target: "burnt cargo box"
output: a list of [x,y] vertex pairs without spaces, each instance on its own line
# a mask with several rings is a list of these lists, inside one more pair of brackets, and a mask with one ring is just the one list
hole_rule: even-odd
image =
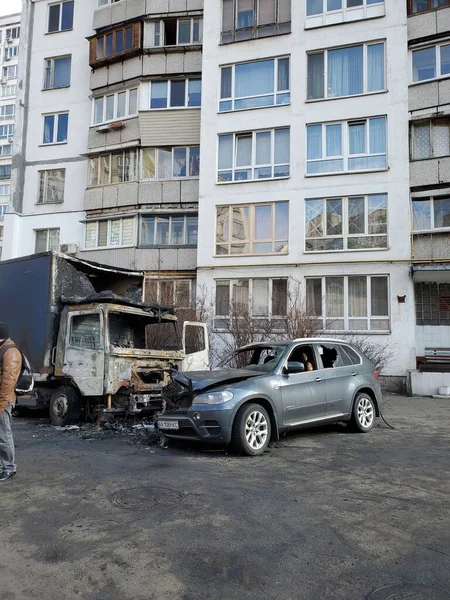
[[27,356],[35,373],[48,374],[52,369],[52,351],[56,345],[61,311],[63,306],[62,298],[86,298],[104,291],[111,291],[125,296],[131,288],[135,296],[142,295],[143,273],[114,268],[50,252],[0,262],[0,321],[8,322],[11,337]]

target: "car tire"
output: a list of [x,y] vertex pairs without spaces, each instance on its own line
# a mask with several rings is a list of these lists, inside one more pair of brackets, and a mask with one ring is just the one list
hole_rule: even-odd
[[353,431],[361,433],[366,433],[371,430],[375,422],[376,413],[375,404],[370,395],[364,392],[358,393],[353,404],[352,416],[350,421],[350,425]]
[[254,403],[245,405],[238,411],[233,424],[231,443],[232,448],[236,453],[249,456],[255,456],[263,454],[269,445],[271,436],[271,425],[270,418],[266,410],[259,404]]
[[61,386],[52,394],[49,407],[50,411],[51,425],[62,427],[79,422],[81,413],[81,401],[78,392],[73,388],[69,386]]

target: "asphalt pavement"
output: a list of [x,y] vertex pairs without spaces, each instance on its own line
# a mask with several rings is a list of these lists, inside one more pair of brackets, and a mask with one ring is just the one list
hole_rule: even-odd
[[450,400],[390,396],[385,407],[385,418],[397,428],[391,431],[381,420],[369,434],[352,434],[342,425],[305,430],[287,435],[261,457],[239,458],[221,450],[191,446],[160,448],[146,430],[100,432],[89,426],[76,431],[58,431],[39,418],[14,419],[19,472],[13,480],[0,484],[0,600],[248,600],[349,600],[384,599],[444,600],[450,598]]

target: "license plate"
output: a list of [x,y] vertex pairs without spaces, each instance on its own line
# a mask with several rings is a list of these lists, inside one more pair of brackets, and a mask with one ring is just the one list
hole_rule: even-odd
[[160,429],[173,430],[178,430],[179,428],[179,423],[176,421],[158,421],[158,428]]

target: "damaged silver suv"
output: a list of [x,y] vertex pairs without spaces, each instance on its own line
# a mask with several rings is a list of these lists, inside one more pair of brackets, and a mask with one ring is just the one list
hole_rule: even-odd
[[156,420],[156,428],[167,437],[188,440],[200,440],[211,443],[230,444],[237,453],[249,455],[263,454],[271,440],[276,440],[282,432],[291,429],[345,421],[356,431],[367,432],[374,426],[375,417],[379,416],[382,397],[377,373],[369,359],[356,347],[344,341],[331,339],[317,338],[273,343],[257,343],[240,348],[223,367],[217,370],[173,374],[171,382],[162,391],[167,411]]

